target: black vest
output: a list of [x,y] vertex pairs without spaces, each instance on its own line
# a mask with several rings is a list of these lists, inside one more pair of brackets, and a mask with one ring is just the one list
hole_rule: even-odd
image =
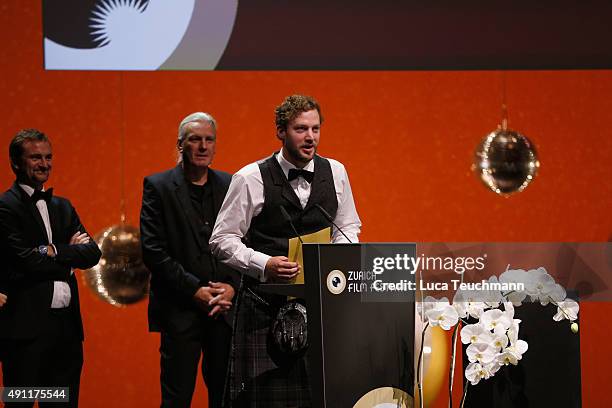
[[338,206],[333,176],[329,161],[317,155],[314,156],[315,164],[314,178],[311,184],[311,193],[306,207],[302,208],[299,200],[288,181],[274,153],[271,157],[259,163],[264,189],[264,204],[261,213],[252,219],[248,235],[248,245],[255,250],[271,256],[287,256],[288,250],[288,239],[296,236],[293,229],[280,210],[281,204],[286,209],[297,231],[301,235],[312,233],[332,225],[315,205],[321,205],[334,219]]

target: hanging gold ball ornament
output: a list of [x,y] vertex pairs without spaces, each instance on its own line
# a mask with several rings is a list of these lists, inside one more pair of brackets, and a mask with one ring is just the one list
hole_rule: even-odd
[[514,130],[501,127],[488,135],[481,141],[476,150],[472,167],[483,183],[495,193],[506,196],[523,191],[532,181],[537,174],[540,165],[535,147],[528,138]]
[[101,259],[97,265],[84,271],[84,279],[87,286],[101,299],[115,306],[123,306],[135,303],[145,298],[148,294],[149,289],[150,273],[143,263],[142,256],[139,230],[134,226],[123,224],[118,224],[110,227],[97,234],[94,239],[100,248],[102,253]]

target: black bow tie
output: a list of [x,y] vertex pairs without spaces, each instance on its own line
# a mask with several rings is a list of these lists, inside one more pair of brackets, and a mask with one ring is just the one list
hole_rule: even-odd
[[48,203],[49,203],[52,197],[53,193],[53,188],[51,188],[45,191],[37,190],[35,190],[31,197],[32,201],[35,203],[39,201],[39,200],[43,200]]
[[290,169],[288,175],[288,180],[291,181],[299,177],[300,176],[305,179],[308,183],[312,183],[314,176],[314,172],[309,171],[302,169]]

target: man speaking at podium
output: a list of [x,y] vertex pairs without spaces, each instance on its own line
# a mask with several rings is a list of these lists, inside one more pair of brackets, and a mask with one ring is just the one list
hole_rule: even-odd
[[[286,296],[272,295],[259,290],[258,284],[264,282],[289,283],[300,273],[298,264],[288,260],[288,240],[299,235],[310,234],[335,225],[331,238],[333,243],[357,242],[361,224],[357,214],[346,170],[340,162],[317,155],[322,119],[320,106],[313,98],[301,95],[291,95],[276,110],[276,136],[282,143],[282,149],[263,160],[247,165],[234,175],[217,219],[210,242],[213,253],[224,262],[244,274],[237,305],[233,352],[229,381],[229,396],[233,407],[311,407],[310,396],[305,358],[305,339],[294,348],[270,335],[271,328],[281,321],[288,305]],[[293,302],[294,310],[305,312],[303,305]]]

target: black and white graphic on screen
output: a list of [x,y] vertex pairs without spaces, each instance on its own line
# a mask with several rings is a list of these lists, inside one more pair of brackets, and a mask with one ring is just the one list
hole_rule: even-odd
[[338,270],[333,270],[328,274],[327,279],[327,287],[329,291],[333,294],[339,294],[343,292],[346,286],[346,278],[343,272]]
[[[122,70],[155,70],[165,68],[164,64],[169,63],[169,69],[180,68],[185,64],[194,64],[189,48],[197,41],[205,38],[206,49],[194,48],[191,54],[196,53],[200,69],[212,69],[221,57],[232,30],[237,6],[237,0],[43,0],[45,69]],[[180,61],[186,54],[189,61]]]

